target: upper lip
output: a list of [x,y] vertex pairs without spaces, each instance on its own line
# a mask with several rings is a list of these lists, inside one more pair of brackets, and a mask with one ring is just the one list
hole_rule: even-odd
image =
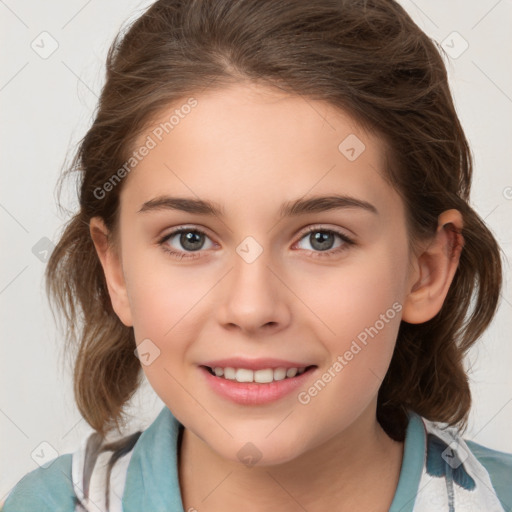
[[236,368],[241,368],[255,370],[272,368],[270,369],[283,368],[304,368],[312,365],[307,363],[271,358],[246,359],[236,357],[238,358],[230,358],[208,361],[203,363],[202,365],[212,368],[218,367],[225,368],[229,367]]

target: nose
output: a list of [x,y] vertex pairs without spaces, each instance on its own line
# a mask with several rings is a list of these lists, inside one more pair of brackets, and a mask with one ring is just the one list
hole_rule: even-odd
[[235,253],[232,269],[226,277],[223,284],[219,289],[217,312],[218,320],[226,329],[237,329],[250,334],[256,334],[261,330],[267,333],[271,331],[276,332],[283,329],[289,324],[291,316],[290,306],[287,301],[293,296],[283,283],[284,279],[279,270],[270,260],[265,251],[261,255],[250,263]]

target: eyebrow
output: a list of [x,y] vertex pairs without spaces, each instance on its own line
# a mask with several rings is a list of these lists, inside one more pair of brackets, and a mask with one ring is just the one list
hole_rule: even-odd
[[[349,209],[356,208],[365,210],[378,215],[378,211],[375,206],[366,201],[349,196],[341,195],[332,195],[328,196],[318,196],[305,199],[300,198],[294,201],[290,201],[283,204],[280,209],[280,218],[328,211],[336,209]],[[138,211],[138,213],[143,213],[164,210],[176,210],[194,214],[224,217],[224,211],[221,205],[214,202],[199,199],[165,196],[159,196],[150,200],[146,201]]]

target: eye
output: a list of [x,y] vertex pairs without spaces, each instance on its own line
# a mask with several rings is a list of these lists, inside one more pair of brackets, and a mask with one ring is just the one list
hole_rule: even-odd
[[[309,228],[307,232],[303,235],[297,244],[300,244],[303,239],[312,247],[310,249],[306,247],[306,250],[312,251],[312,255],[315,257],[321,257],[328,256],[342,252],[355,243],[354,241],[345,234],[336,230],[322,228],[313,226]],[[336,246],[335,244],[337,238],[340,242]]]
[[[160,239],[158,243],[167,254],[172,257],[180,260],[189,258],[194,259],[201,257],[201,251],[216,246],[212,241],[210,247],[205,247],[205,239],[210,239],[205,232],[197,228],[192,228],[180,227]],[[300,245],[303,239],[310,244],[311,249],[306,247],[313,257],[326,257],[340,253],[356,243],[345,234],[336,230],[312,226],[301,237],[299,241],[296,245]],[[337,238],[339,243],[335,246]]]
[[[167,254],[177,259],[192,258],[196,258],[200,257],[200,254],[186,254],[197,252],[209,247],[204,248],[205,241],[208,237],[205,232],[196,228],[185,228],[181,227],[166,235],[157,242]],[[180,246],[176,251],[176,245]]]

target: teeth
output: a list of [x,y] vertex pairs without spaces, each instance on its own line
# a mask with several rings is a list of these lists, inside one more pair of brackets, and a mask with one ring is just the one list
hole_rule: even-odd
[[228,367],[224,368],[216,367],[211,370],[218,377],[222,377],[229,380],[235,380],[242,383],[248,382],[265,383],[269,383],[273,381],[278,381],[293,377],[297,375],[301,375],[305,371],[306,367],[298,368],[286,368],[282,367],[273,369],[272,368],[256,370],[254,371],[249,369]]
[[278,368],[274,370],[274,380],[278,381],[286,378],[286,368]]
[[254,373],[252,370],[246,369],[237,369],[235,375],[235,379],[239,382],[253,382]]
[[236,376],[236,372],[234,368],[229,367],[224,369],[224,378],[231,380],[235,380]]
[[297,368],[289,368],[286,372],[286,377],[294,377],[297,373]]
[[274,379],[274,371],[271,369],[261,369],[263,370],[258,370],[254,371],[253,381],[259,383],[269,383],[273,381]]

